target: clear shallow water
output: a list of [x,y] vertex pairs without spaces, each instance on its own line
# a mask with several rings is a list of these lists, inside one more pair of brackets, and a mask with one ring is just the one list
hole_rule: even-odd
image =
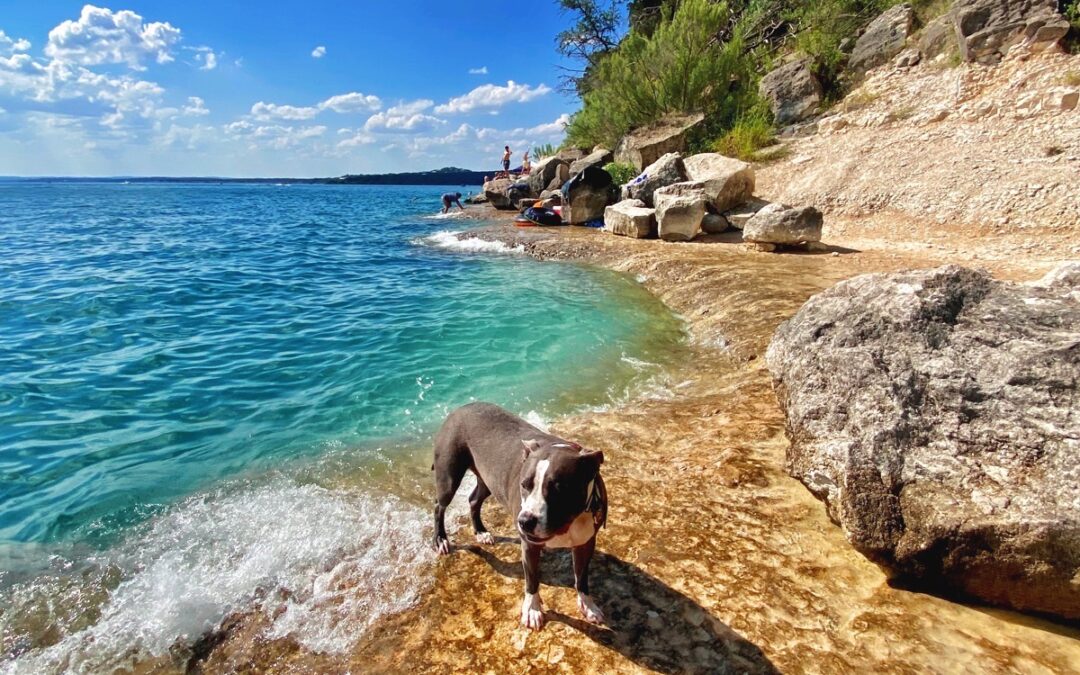
[[403,489],[396,466],[416,467],[432,432],[449,408],[480,398],[541,419],[626,396],[656,376],[681,343],[679,324],[653,299],[626,277],[576,266],[537,263],[499,246],[458,243],[444,231],[464,227],[456,218],[431,218],[441,189],[424,187],[237,186],[0,183],[0,537],[1,640],[11,668],[96,670],[133,645],[154,656],[212,627],[227,612],[281,595],[272,631],[298,636],[318,649],[341,649],[373,618],[408,604],[421,587],[394,588],[403,567],[425,564],[423,488]]

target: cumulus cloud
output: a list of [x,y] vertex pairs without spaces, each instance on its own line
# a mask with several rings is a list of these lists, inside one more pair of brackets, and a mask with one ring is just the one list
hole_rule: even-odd
[[467,113],[477,109],[498,108],[510,103],[523,103],[545,95],[551,92],[551,88],[543,84],[532,87],[509,80],[505,86],[489,84],[479,86],[463,96],[452,98],[446,103],[435,107],[435,114],[456,114]]
[[378,111],[382,106],[382,101],[375,95],[365,95],[358,92],[351,92],[345,94],[335,95],[319,103],[319,109],[329,109],[339,113]]
[[360,131],[353,134],[349,137],[342,140],[337,143],[337,148],[346,149],[374,143],[377,140],[371,135],[361,131]]
[[311,53],[311,57],[318,59],[323,57],[326,53],[326,47],[320,45],[313,49]]
[[167,63],[174,59],[172,51],[181,38],[181,31],[166,22],[145,23],[141,16],[129,10],[116,12],[88,4],[84,6],[78,20],[66,20],[50,31],[44,53],[54,60],[86,66],[105,64],[125,64],[132,69],[145,70],[144,61],[151,59],[159,63]]
[[316,107],[302,107],[287,105],[282,105],[260,101],[251,106],[251,115],[260,120],[282,119],[285,120],[306,120],[315,117],[321,110]]
[[565,133],[565,129],[570,120],[570,116],[564,113],[552,122],[538,125],[524,130],[525,135],[546,136],[561,135]]
[[400,103],[383,112],[371,116],[364,125],[365,131],[374,131],[378,130],[394,132],[404,132],[429,130],[446,123],[446,121],[433,116],[422,113],[433,105],[433,101],[425,98],[413,101]]
[[0,52],[6,52],[11,53],[28,51],[31,47],[31,43],[25,39],[13,39],[5,34],[4,30],[0,30]]
[[205,101],[200,97],[192,96],[188,98],[188,105],[183,108],[183,114],[190,116],[202,116],[207,115],[211,112],[205,106]]
[[212,51],[205,51],[207,52],[202,52],[196,55],[196,60],[201,63],[199,70],[214,70],[217,66],[217,55]]
[[486,66],[482,66],[478,68],[472,68],[467,72],[471,75],[484,75],[488,74],[488,70]]

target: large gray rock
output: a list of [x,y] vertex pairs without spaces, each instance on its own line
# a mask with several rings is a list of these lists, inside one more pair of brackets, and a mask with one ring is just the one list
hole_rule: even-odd
[[594,166],[601,168],[613,160],[613,153],[609,150],[602,148],[597,148],[590,154],[575,161],[570,165],[569,174],[572,175],[579,173],[589,166]]
[[563,213],[563,220],[573,225],[581,225],[593,220],[602,219],[606,208],[612,201],[613,179],[605,170],[595,167],[589,167],[580,173],[573,176],[566,187],[566,200]]
[[997,63],[1011,46],[1025,40],[1043,48],[1060,40],[1068,31],[1068,22],[1058,14],[1056,0],[956,0],[951,11],[962,57],[965,61],[992,64]]
[[815,207],[792,208],[778,203],[773,203],[762,208],[743,225],[743,240],[757,243],[790,245],[821,241],[823,216]]
[[632,131],[621,139],[615,151],[615,161],[633,164],[637,170],[641,171],[665,154],[675,152],[681,153],[686,151],[688,143],[688,134],[703,122],[704,114],[692,115],[669,115],[651,124]]
[[532,193],[537,196],[546,189],[548,189],[555,178],[560,175],[560,171],[568,171],[561,168],[565,166],[568,167],[569,163],[557,156],[553,156],[545,159],[532,166],[528,179],[529,188]]
[[703,183],[709,200],[713,209],[719,213],[737,206],[752,197],[755,185],[755,172],[748,163],[716,153],[703,153],[684,158],[683,163],[689,180]]
[[766,354],[778,398],[787,416],[787,469],[825,503],[829,514],[860,552],[894,572],[923,580],[929,588],[959,592],[994,604],[1080,618],[1080,420],[1077,384],[1080,380],[1080,306],[1076,275],[1029,285],[994,281],[987,273],[951,266],[932,270],[859,276],[811,298],[794,317],[779,327]]
[[634,199],[621,201],[606,208],[604,214],[604,230],[613,234],[635,238],[647,238],[656,235],[657,226],[654,209],[646,207],[643,201]]
[[658,190],[654,195],[659,237],[666,241],[689,241],[701,232],[701,223],[704,217],[708,200],[703,184],[695,182],[683,182],[667,186]]
[[729,228],[729,224],[726,218],[722,215],[714,213],[706,213],[702,219],[701,226],[702,231],[709,234],[717,234],[725,232]]
[[496,179],[484,183],[482,190],[485,198],[491,205],[497,209],[512,209],[514,206],[508,193],[513,183],[510,179]]
[[813,73],[808,59],[801,59],[783,65],[766,74],[759,84],[759,94],[768,101],[777,125],[784,126],[808,118],[817,112],[823,98],[823,89],[821,83]]
[[904,3],[890,8],[873,20],[856,42],[848,63],[849,71],[861,73],[886,63],[902,51],[909,35],[913,32],[914,14],[911,5]]
[[560,162],[556,169],[554,178],[548,183],[547,190],[561,190],[561,188],[569,178],[572,175],[570,171],[570,165]]
[[921,30],[918,40],[918,49],[923,59],[929,60],[941,54],[952,52],[958,49],[956,29],[951,14],[947,13],[932,20]]
[[752,197],[744,203],[723,213],[731,227],[736,229],[743,230],[747,222],[763,208],[771,203],[756,197]]
[[660,188],[687,180],[687,175],[682,156],[675,151],[662,156],[645,168],[642,173],[623,188],[623,199],[640,199],[648,206],[653,206],[654,193]]

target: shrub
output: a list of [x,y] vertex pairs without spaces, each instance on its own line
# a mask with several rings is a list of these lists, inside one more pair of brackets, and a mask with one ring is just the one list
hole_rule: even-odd
[[627,183],[638,175],[638,171],[634,165],[627,163],[611,162],[603,167],[613,178],[614,184],[619,185],[623,185]]
[[544,158],[552,156],[556,154],[556,150],[552,144],[548,143],[546,144],[540,145],[533,147],[531,153],[534,160],[540,160]]
[[775,143],[774,129],[767,115],[759,109],[740,116],[736,120],[734,126],[714,143],[713,148],[717,153],[747,161],[752,161],[758,159],[758,151]]
[[616,49],[599,62],[595,70],[592,89],[583,96],[583,108],[573,116],[567,130],[569,142],[586,147],[601,144],[611,147],[629,130],[655,120],[667,113],[699,111],[730,116],[755,78],[752,60],[742,53],[744,45],[741,32],[736,29],[730,40],[721,43],[714,38],[733,18],[726,2],[703,0],[683,0],[674,11],[666,7],[663,19],[650,36],[631,30]]

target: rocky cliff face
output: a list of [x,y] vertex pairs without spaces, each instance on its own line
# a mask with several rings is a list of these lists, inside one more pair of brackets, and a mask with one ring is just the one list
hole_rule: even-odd
[[851,544],[876,563],[929,584],[1015,608],[1080,618],[1080,379],[1080,263],[1035,284],[995,282],[988,274],[953,266],[926,271],[856,277],[816,296],[778,329],[766,355],[792,443],[787,455],[788,471],[826,503],[831,518],[842,526]]

